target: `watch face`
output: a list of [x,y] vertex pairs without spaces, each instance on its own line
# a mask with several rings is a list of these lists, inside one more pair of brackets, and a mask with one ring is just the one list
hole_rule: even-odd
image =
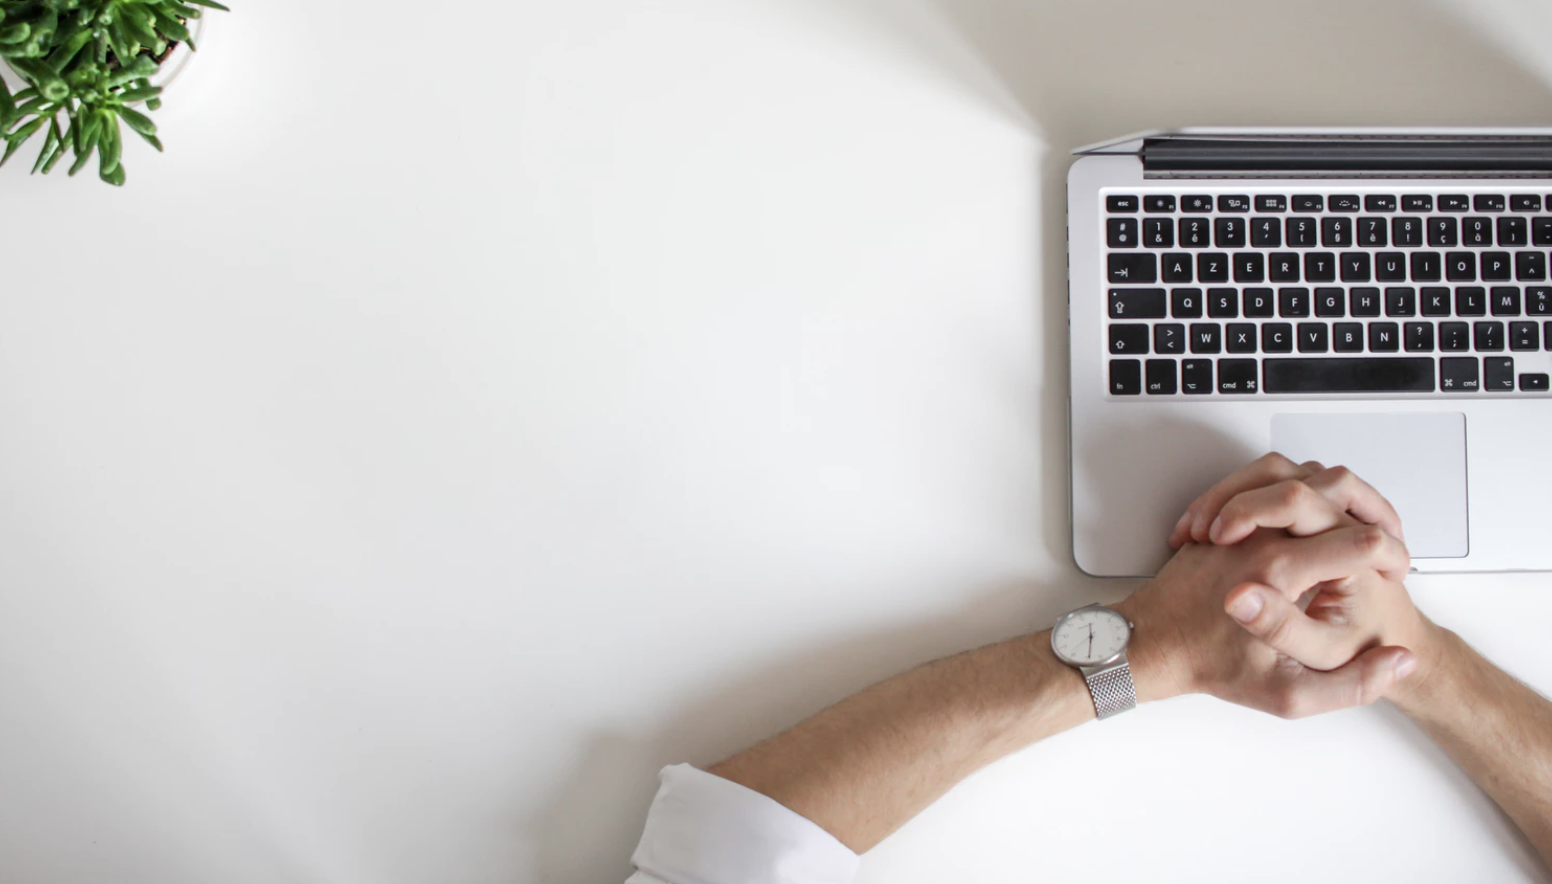
[[1103,607],[1088,607],[1068,614],[1059,621],[1052,634],[1052,646],[1056,654],[1067,663],[1084,666],[1101,664],[1115,657],[1124,650],[1129,640],[1130,628],[1126,619],[1116,611]]

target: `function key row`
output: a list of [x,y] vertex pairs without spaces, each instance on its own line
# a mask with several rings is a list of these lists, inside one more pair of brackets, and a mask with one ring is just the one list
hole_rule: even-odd
[[1284,217],[1255,216],[1247,219],[1238,216],[1161,218],[1110,217],[1106,221],[1106,245],[1112,249],[1184,247],[1256,248],[1301,247],[1422,247],[1503,247],[1552,246],[1552,215],[1529,219],[1515,216],[1470,216],[1458,219],[1452,216],[1322,217],[1295,215]]
[[[1253,201],[1250,195],[1219,195],[1197,194],[1177,196],[1152,194],[1140,198],[1134,195],[1112,195],[1107,197],[1107,210],[1112,213],[1165,212],[1207,213],[1214,211],[1229,213],[1250,212],[1252,204],[1258,212],[1286,212],[1290,199],[1282,195],[1256,195]],[[1436,211],[1436,201],[1432,195],[1415,194],[1397,195],[1373,194],[1361,196],[1354,194],[1299,194],[1292,196],[1291,202],[1294,212],[1385,212],[1404,211]],[[1445,212],[1505,212],[1536,212],[1542,210],[1543,198],[1536,194],[1519,194],[1508,196],[1501,194],[1445,194],[1437,197],[1437,210]]]

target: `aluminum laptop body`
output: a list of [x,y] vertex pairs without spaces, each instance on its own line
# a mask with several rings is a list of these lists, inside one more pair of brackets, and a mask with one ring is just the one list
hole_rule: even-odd
[[1150,576],[1170,557],[1166,538],[1187,504],[1214,481],[1268,451],[1352,468],[1390,498],[1402,516],[1416,569],[1425,572],[1552,570],[1545,515],[1552,493],[1552,280],[1552,130],[1190,130],[1142,135],[1081,149],[1068,177],[1071,485],[1075,561],[1095,576]]

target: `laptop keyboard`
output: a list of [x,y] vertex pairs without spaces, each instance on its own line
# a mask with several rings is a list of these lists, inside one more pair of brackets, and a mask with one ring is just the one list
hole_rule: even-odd
[[1548,256],[1552,246],[1552,194],[1522,192],[1413,192],[1355,193],[1350,190],[1211,193],[1199,186],[1166,192],[1105,192],[1103,199],[1109,392],[1116,396],[1424,394],[1548,395],[1552,353],[1552,285],[1548,284]]

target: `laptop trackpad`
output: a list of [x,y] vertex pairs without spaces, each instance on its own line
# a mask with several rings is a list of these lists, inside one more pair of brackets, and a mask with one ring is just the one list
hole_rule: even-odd
[[1272,417],[1272,448],[1297,462],[1316,460],[1328,466],[1345,465],[1371,484],[1392,503],[1401,517],[1409,550],[1414,558],[1454,558],[1468,555],[1466,425],[1463,413],[1383,413],[1379,414],[1282,414]]

